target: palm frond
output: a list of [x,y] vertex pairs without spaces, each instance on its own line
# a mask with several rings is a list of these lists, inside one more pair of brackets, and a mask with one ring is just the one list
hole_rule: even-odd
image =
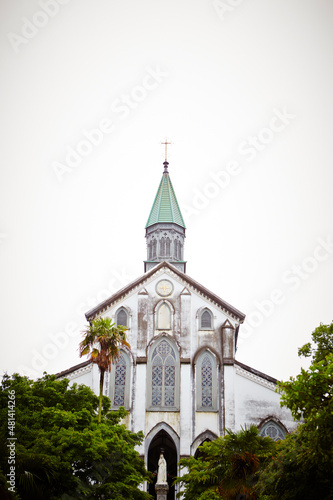
[[90,356],[90,360],[98,365],[100,372],[100,385],[99,408],[99,415],[98,420],[100,423],[101,419],[102,395],[104,375],[105,371],[110,372],[112,364],[118,360],[120,353],[120,348],[123,347],[131,348],[126,338],[126,334],[127,328],[121,325],[116,326],[109,317],[104,318],[98,318],[92,321],[90,325],[82,332],[84,337],[79,346],[80,357],[86,355]]

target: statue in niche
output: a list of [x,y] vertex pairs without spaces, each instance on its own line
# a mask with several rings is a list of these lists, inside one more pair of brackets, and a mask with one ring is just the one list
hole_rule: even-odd
[[157,482],[156,484],[167,484],[167,466],[166,461],[163,454],[165,450],[161,449],[161,451],[158,463],[158,467]]

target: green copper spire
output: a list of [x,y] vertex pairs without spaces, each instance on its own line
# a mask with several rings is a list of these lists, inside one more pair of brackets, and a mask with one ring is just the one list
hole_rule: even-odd
[[[185,234],[186,230],[184,222],[171,181],[169,176],[167,156],[165,156],[164,167],[164,171],[162,177],[146,226],[147,260],[144,261],[144,265],[145,273],[160,263],[164,261],[168,262],[184,273],[186,272],[186,262],[183,258]],[[163,143],[167,149],[168,144],[167,140]]]
[[173,223],[185,228],[185,224],[181,213],[173,187],[169,176],[168,167],[169,163],[165,160],[164,165],[164,170],[160,184],[146,225],[146,228],[158,223]]

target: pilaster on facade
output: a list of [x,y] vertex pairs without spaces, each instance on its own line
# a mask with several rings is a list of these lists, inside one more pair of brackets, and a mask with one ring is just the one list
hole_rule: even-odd
[[224,425],[225,429],[235,429],[235,370],[234,365],[223,364],[223,381],[224,403]]
[[192,430],[194,422],[192,408],[192,400],[193,396],[191,384],[191,367],[190,362],[186,364],[181,364],[181,371],[180,378],[181,382],[180,405],[180,434],[181,438],[180,443],[180,455],[188,454],[191,445],[192,439]]
[[136,365],[135,395],[133,402],[133,418],[132,416],[134,431],[135,432],[143,431],[142,432],[146,433],[146,394],[147,367],[146,363],[141,363]]

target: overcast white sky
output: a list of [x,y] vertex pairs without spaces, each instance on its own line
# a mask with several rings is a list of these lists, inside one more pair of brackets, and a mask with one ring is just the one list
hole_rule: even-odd
[[[315,326],[333,321],[332,306],[333,240],[332,213],[333,32],[332,28],[333,6],[331,0],[230,0],[215,3],[211,0],[95,0],[2,0],[0,45],[2,76],[0,226],[1,290],[1,371],[26,373],[34,376],[61,371],[79,362],[77,350],[85,312],[142,273],[146,254],[144,228],[163,170],[163,146],[159,145],[166,135],[174,144],[169,148],[170,174],[187,227],[185,250],[188,274],[248,316],[237,353],[238,360],[279,379],[298,374],[301,364],[296,349],[308,341]],[[104,131],[90,137],[96,144],[87,146],[87,134],[101,125]]]

